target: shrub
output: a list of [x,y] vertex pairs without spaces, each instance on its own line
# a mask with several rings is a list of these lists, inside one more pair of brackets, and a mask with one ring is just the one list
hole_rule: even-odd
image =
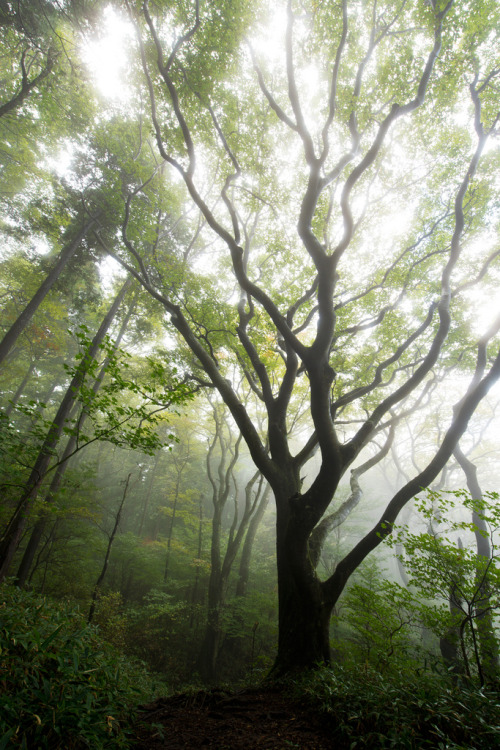
[[452,687],[437,675],[426,673],[409,678],[407,673],[399,679],[395,676],[384,676],[367,666],[354,671],[341,668],[319,670],[308,673],[294,682],[290,690],[294,698],[300,698],[332,718],[332,744],[357,750],[361,748],[411,750],[434,748],[441,750],[490,750],[497,745],[500,734],[500,695],[496,692]]
[[136,684],[142,684],[147,690],[147,680],[137,667],[130,666],[111,646],[103,643],[96,628],[85,624],[81,615],[67,604],[56,604],[36,595],[4,584],[0,590],[0,750],[8,747],[77,750],[84,748],[128,747],[126,724],[131,717],[131,703],[137,704],[144,696]]

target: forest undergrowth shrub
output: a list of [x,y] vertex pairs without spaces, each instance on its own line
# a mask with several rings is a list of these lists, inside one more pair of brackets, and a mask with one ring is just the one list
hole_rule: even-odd
[[[127,622],[125,651],[145,664],[154,675],[158,686],[162,685],[163,694],[179,690],[183,690],[185,686],[193,683],[195,663],[202,641],[202,630],[195,621],[194,615],[198,614],[203,621],[204,609],[183,600],[179,600],[172,594],[153,588],[143,598],[141,603],[130,606],[126,606],[124,610]],[[201,684],[197,677],[194,681],[199,688]]]
[[422,645],[422,624],[411,593],[403,587],[387,579],[387,572],[375,560],[361,565],[342,599],[336,615],[332,619],[332,647],[338,661],[346,667],[356,668],[360,663],[369,665],[378,672],[385,673],[408,671],[412,672],[425,661],[433,661],[433,654]]
[[310,672],[295,680],[289,687],[292,697],[303,701],[329,716],[332,721],[332,741],[354,750],[365,748],[409,750],[424,748],[437,748],[441,750],[490,750],[498,745],[500,734],[500,692],[454,686],[447,678],[428,672],[416,673],[410,679],[408,673],[383,675],[367,665],[354,670],[341,667],[325,668]]
[[68,604],[52,602],[35,594],[4,584],[0,589],[0,750],[8,748],[24,748],[78,750],[86,748],[129,747],[127,725],[132,717],[132,706],[151,696],[152,684],[145,670],[127,660],[101,638],[98,629],[85,623],[80,613]]

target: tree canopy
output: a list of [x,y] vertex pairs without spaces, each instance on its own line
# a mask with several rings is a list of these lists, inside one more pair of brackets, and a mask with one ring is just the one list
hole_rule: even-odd
[[[279,604],[279,641],[275,673],[329,661],[329,627],[332,611],[351,574],[391,531],[399,512],[418,491],[432,483],[449,460],[482,399],[500,376],[500,311],[492,306],[499,279],[498,152],[500,56],[500,11],[496,0],[398,0],[352,0],[268,3],[239,0],[123,1],[108,4],[130,29],[123,99],[113,102],[94,94],[87,110],[71,77],[81,71],[77,45],[99,34],[101,3],[41,3],[48,29],[31,29],[38,15],[23,16],[6,2],[2,28],[18,51],[1,113],[25,139],[25,117],[33,119],[44,136],[72,142],[73,163],[58,185],[75,229],[86,225],[85,242],[96,261],[107,254],[142,288],[161,312],[167,356],[186,379],[219,395],[275,497]],[[319,552],[329,531],[348,517],[361,498],[362,475],[389,453],[404,419],[418,409],[430,413],[438,406],[448,410],[441,436],[429,459],[389,497],[382,515],[324,578],[319,571]],[[343,477],[348,475],[352,494],[341,502],[337,491]],[[65,114],[57,93],[68,90]],[[59,202],[47,186],[51,211]],[[32,209],[35,201],[25,192],[22,200]]]

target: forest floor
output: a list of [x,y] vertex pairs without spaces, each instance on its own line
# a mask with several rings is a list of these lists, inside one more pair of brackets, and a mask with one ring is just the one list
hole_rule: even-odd
[[160,698],[150,705],[142,707],[136,726],[134,750],[195,750],[209,748],[213,750],[288,750],[293,747],[302,750],[343,750],[343,746],[334,741],[332,729],[328,717],[298,702],[294,702],[280,692],[254,689],[231,694],[220,690],[202,691],[192,695],[184,694],[166,698]]

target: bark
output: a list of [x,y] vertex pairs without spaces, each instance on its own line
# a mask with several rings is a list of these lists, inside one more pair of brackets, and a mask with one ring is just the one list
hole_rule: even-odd
[[19,545],[21,537],[43,481],[48,470],[65,424],[75,403],[80,388],[84,381],[88,366],[98,353],[101,344],[115,317],[132,281],[127,280],[118,294],[101,324],[91,343],[89,349],[79,365],[73,378],[62,400],[33,466],[29,477],[19,501],[0,542],[0,582],[7,576],[14,555]]
[[268,505],[270,490],[270,486],[266,485],[257,509],[249,524],[242,550],[239,567],[236,589],[236,596],[245,596],[248,589],[248,583],[250,575],[250,564],[253,550],[253,546],[258,528],[262,520]]
[[450,614],[456,619],[457,624],[449,628],[447,632],[440,638],[439,644],[442,658],[445,665],[450,672],[455,682],[459,676],[465,674],[465,665],[463,661],[460,657],[461,652],[462,634],[459,620],[461,620],[463,612],[462,603],[456,592],[455,588],[452,584],[449,591],[448,601]]
[[[300,536],[295,539],[290,535],[290,511],[288,497],[277,495],[277,562],[279,613],[278,617],[279,629],[277,656],[270,674],[271,679],[278,678],[282,675],[330,663],[330,649],[329,626],[333,607],[323,595],[321,585],[309,557],[294,555],[294,540],[297,550],[302,543]],[[280,490],[274,488],[275,497]]]
[[47,53],[46,61],[40,72],[30,80],[26,69],[26,51],[23,52],[20,62],[22,77],[20,90],[9,100],[0,105],[0,117],[18,109],[35,88],[50,74],[53,69],[56,59],[56,54],[54,49],[50,48]]
[[200,574],[199,562],[201,561],[203,538],[203,497],[201,497],[199,503],[199,514],[198,537],[198,544],[197,557],[198,563],[195,570],[195,577],[191,594],[191,613],[190,617],[189,628],[193,630],[195,617],[195,608],[198,603],[198,593]]
[[[210,554],[211,566],[208,584],[207,617],[204,636],[197,662],[198,669],[203,680],[210,683],[215,680],[217,660],[221,638],[220,617],[226,593],[228,577],[227,565],[223,565],[221,558],[221,545],[222,517],[234,480],[233,470],[238,458],[239,439],[231,456],[229,456],[231,433],[228,439],[224,433],[225,424],[220,415],[217,407],[213,407],[213,414],[215,433],[207,453],[206,466],[207,473],[212,489],[213,514],[211,528],[211,541]],[[215,478],[212,467],[212,459],[217,446],[221,449]]]
[[14,345],[29,323],[48,293],[56,282],[67,264],[79,247],[83,239],[96,222],[96,218],[90,218],[84,224],[74,239],[66,245],[61,252],[54,266],[40,286],[36,293],[16,320],[9,329],[0,343],[0,365],[5,360]]
[[154,462],[152,467],[146,491],[144,498],[139,527],[137,533],[137,537],[142,537],[143,529],[151,495],[155,477],[157,472],[158,465],[160,460],[161,453],[159,451],[155,457]]
[[[246,484],[244,494],[245,498],[242,513],[240,518],[238,506],[239,487],[234,472],[239,455],[240,434],[237,440],[230,461],[226,463],[229,447],[223,435],[223,422],[214,408],[214,419],[216,426],[216,434],[207,457],[207,473],[212,484],[214,512],[212,522],[211,557],[211,570],[209,578],[207,620],[205,633],[198,661],[198,668],[203,679],[212,683],[217,677],[218,661],[221,653],[222,635],[221,617],[227,593],[230,576],[236,557],[249,531],[249,524],[264,513],[269,488],[257,470]],[[222,520],[225,507],[232,487],[234,494],[234,513],[226,545],[223,551],[221,542]],[[213,450],[218,442],[221,449],[216,482],[211,470],[210,461]],[[248,539],[247,554],[250,554],[252,537]]]
[[[309,539],[330,505],[344,473],[363,450],[389,413],[411,395],[417,396],[438,362],[450,329],[451,278],[460,256],[465,220],[463,202],[488,136],[482,127],[477,77],[471,87],[478,141],[454,200],[454,225],[441,274],[441,295],[431,303],[426,317],[401,341],[397,342],[391,355],[372,366],[373,381],[332,400],[336,375],[330,363],[333,351],[342,346],[341,331],[336,331],[337,268],[352,241],[357,228],[351,204],[355,189],[374,167],[384,149],[389,134],[397,120],[417,110],[423,102],[440,51],[443,22],[453,4],[452,0],[435,17],[433,45],[405,104],[393,101],[378,113],[373,136],[367,145],[368,132],[359,133],[355,106],[347,124],[352,141],[332,167],[330,160],[329,127],[336,115],[337,77],[348,36],[347,2],[342,2],[343,31],[337,46],[328,110],[320,140],[310,134],[295,80],[292,5],[289,1],[286,37],[286,70],[289,117],[266,88],[262,75],[258,81],[277,117],[300,138],[307,172],[307,184],[300,205],[297,230],[307,262],[315,266],[316,280],[286,311],[247,270],[249,232],[230,196],[232,185],[242,171],[211,107],[207,107],[214,124],[214,133],[232,166],[219,195],[230,219],[225,223],[210,208],[195,184],[196,144],[183,109],[182,97],[170,72],[177,53],[198,27],[200,18],[166,56],[147,2],[141,11],[156,53],[156,70],[150,74],[151,58],[142,40],[139,20],[136,26],[144,74],[150,98],[152,121],[159,153],[180,175],[191,198],[215,236],[226,246],[241,293],[237,307],[238,323],[232,331],[247,355],[242,369],[248,384],[267,410],[267,434],[264,440],[253,417],[220,367],[207,330],[203,335],[176,303],[156,287],[144,267],[137,270],[138,253],[129,242],[127,246],[135,267],[114,255],[166,309],[171,320],[227,406],[247,444],[254,463],[272,486],[277,506],[277,558],[279,606],[279,646],[273,675],[329,661],[328,625],[331,612],[352,572],[389,532],[400,510],[422,487],[429,485],[445,465],[479,401],[500,375],[500,358],[465,398],[433,460],[393,496],[379,522],[339,563],[331,578],[321,583],[310,557]],[[294,457],[289,443],[287,418],[297,377],[305,371],[310,388],[310,412],[315,431]],[[340,189],[340,209],[343,228],[336,247],[330,248],[315,235],[318,201],[342,174],[347,175]],[[369,406],[361,398],[376,394],[399,372],[402,382],[377,403],[355,435],[342,445],[334,425],[338,411],[355,401],[361,410]],[[256,307],[274,329],[285,371],[280,381],[259,354],[260,343],[252,338]],[[164,89],[184,143],[179,151],[169,152],[173,144],[164,142],[164,128],[158,117],[159,80]],[[308,346],[299,335],[304,329],[293,320],[296,313],[312,295],[316,329],[312,343]],[[363,85],[363,73],[378,43],[389,33],[390,23],[379,34],[374,28],[367,55],[360,61],[352,92],[355,101]],[[320,451],[320,468],[310,487],[302,493],[300,470],[316,448]],[[369,325],[378,325],[389,308],[382,308]],[[431,339],[423,355],[419,343],[431,332]],[[361,322],[349,329],[350,334],[368,327]],[[402,355],[413,352],[413,361],[409,366]]]
[[164,571],[163,583],[167,583],[169,575],[170,560],[171,554],[171,547],[178,503],[180,490],[180,486],[182,475],[188,463],[190,457],[188,448],[187,454],[176,464],[176,481],[172,506],[172,516],[170,520],[169,528],[167,538],[167,548]]

